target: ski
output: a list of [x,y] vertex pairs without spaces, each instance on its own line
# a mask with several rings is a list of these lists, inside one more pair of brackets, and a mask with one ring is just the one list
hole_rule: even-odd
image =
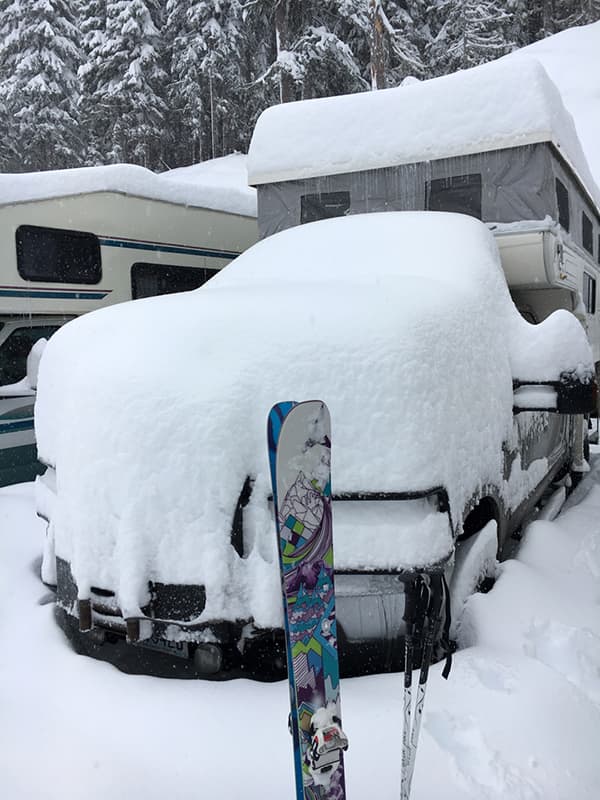
[[291,711],[289,720],[293,739],[296,794],[297,800],[345,800],[344,752],[348,745],[341,723],[333,564],[330,464],[331,436],[329,410],[320,400],[297,403],[288,402],[275,404],[268,417],[268,444],[280,565]]

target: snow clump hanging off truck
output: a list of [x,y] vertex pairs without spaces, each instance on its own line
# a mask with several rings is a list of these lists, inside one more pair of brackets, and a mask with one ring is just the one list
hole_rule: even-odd
[[[549,487],[584,468],[584,415],[595,409],[595,360],[582,321],[593,331],[594,318],[580,301],[582,275],[596,275],[581,228],[559,219],[564,187],[572,220],[584,214],[597,225],[593,186],[570,119],[540,65],[525,61],[518,69],[495,65],[402,89],[288,105],[267,111],[258,123],[250,153],[250,180],[258,186],[259,226],[267,236],[194,293],[136,301],[89,315],[66,325],[51,339],[41,363],[36,421],[40,457],[49,467],[38,488],[39,510],[49,521],[42,577],[57,588],[58,617],[79,650],[108,658],[126,669],[193,675],[277,674],[282,618],[265,430],[268,409],[282,399],[322,398],[330,408],[333,425],[332,469],[339,626],[343,669],[357,674],[400,664],[405,584],[420,570],[454,572],[456,600],[470,578],[485,570]],[[463,554],[478,552],[478,564],[454,556],[457,541]],[[363,121],[369,117],[376,142],[365,141]]]

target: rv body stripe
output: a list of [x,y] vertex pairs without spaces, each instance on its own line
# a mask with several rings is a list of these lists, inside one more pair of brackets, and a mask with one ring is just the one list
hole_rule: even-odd
[[4,297],[58,299],[91,300],[100,300],[105,298],[112,290],[102,291],[89,291],[77,290],[67,291],[63,290],[37,289],[0,288],[0,297]]
[[34,428],[34,422],[33,418],[28,418],[30,419],[21,420],[5,423],[0,423],[0,435],[7,433],[14,432],[29,430]]
[[172,253],[178,254],[226,259],[233,259],[241,253],[235,251],[215,250],[204,248],[197,248],[172,244],[166,244],[144,241],[136,241],[114,238],[107,238],[99,237],[99,241],[102,246],[146,251]]
[[[168,244],[146,241],[135,241],[113,237],[109,238],[99,237],[100,246],[154,252],[186,255],[231,260],[241,254],[235,251],[213,250],[206,248],[195,248],[182,245]],[[10,297],[17,298],[67,300],[102,300],[113,291],[112,289],[104,290],[79,289],[75,290],[29,287],[8,286],[0,286],[0,297]]]

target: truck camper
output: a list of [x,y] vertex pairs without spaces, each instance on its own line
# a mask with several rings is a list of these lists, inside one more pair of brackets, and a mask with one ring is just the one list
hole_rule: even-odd
[[25,378],[27,354],[37,339],[50,337],[63,323],[81,314],[128,300],[197,288],[257,239],[255,191],[247,186],[245,156],[235,155],[157,175],[134,165],[119,165],[30,174],[0,175],[0,485],[30,478],[36,466],[31,395],[23,394],[19,404],[12,386]]
[[[494,576],[497,556],[550,491],[562,493],[585,468],[585,416],[596,408],[595,366],[599,357],[583,327],[594,333],[598,223],[595,188],[575,133],[553,85],[537,62],[495,64],[417,85],[361,95],[306,101],[270,109],[258,121],[249,154],[249,181],[257,186],[260,241],[201,289],[178,297],[149,299],[78,319],[51,340],[41,365],[36,425],[41,457],[50,468],[38,485],[38,509],[49,522],[42,577],[57,590],[57,618],[78,649],[133,671],[212,677],[282,674],[281,610],[264,420],[274,402],[318,397],[328,404],[333,419],[332,465],[338,630],[345,674],[402,667],[405,588],[420,573],[444,572],[451,583],[454,632],[459,638],[464,595]],[[60,431],[75,423],[79,436],[71,442]],[[79,376],[91,354],[94,368]]]
[[600,193],[590,172],[573,123],[556,88],[539,62],[531,57],[512,56],[490,64],[437,79],[389,90],[285,104],[268,109],[258,120],[250,148],[248,166],[249,182],[258,189],[259,227],[261,237],[314,220],[357,213],[398,210],[435,210],[468,214],[485,222],[495,235],[507,281],[516,303],[530,321],[539,322],[560,307],[575,313],[586,326],[596,363],[600,367],[600,313],[596,309],[597,280],[600,269]]

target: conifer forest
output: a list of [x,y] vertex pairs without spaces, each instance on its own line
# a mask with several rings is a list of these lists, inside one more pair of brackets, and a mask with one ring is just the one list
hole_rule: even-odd
[[567,28],[600,20],[600,0],[0,0],[0,169],[6,173],[124,162],[135,163],[160,171],[247,149],[256,119],[263,109],[274,103],[396,86],[407,80],[423,80],[480,64]]

